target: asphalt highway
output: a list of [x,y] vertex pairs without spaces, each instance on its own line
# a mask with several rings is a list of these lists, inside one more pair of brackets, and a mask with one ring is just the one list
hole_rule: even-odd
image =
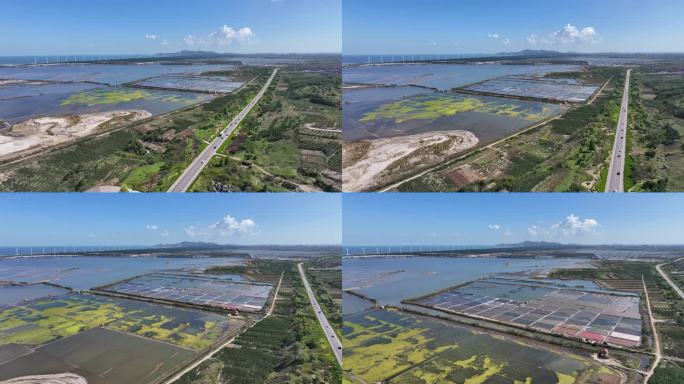
[[230,137],[233,132],[252,109],[256,105],[267,90],[279,69],[275,68],[269,79],[260,91],[255,97],[228,125],[221,133],[218,137],[211,142],[192,162],[170,188],[168,192],[186,192],[217,151]]
[[333,351],[338,362],[342,367],[342,348],[341,341],[332,328],[319,305],[305,275],[302,265],[304,263],[299,263],[298,268],[303,281],[312,306],[319,322]]
[[630,77],[631,69],[628,69],[626,76],[620,113],[616,131],[614,145],[608,173],[605,192],[624,192],[624,177],[625,159],[627,132],[628,114]]

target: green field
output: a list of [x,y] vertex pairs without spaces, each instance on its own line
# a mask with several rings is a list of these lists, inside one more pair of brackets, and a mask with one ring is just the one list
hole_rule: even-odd
[[[341,128],[341,112],[340,75],[335,72],[309,72],[291,68],[284,68],[278,74],[267,93],[242,122],[230,141],[217,151],[220,155],[211,161],[193,185],[192,191],[273,191],[319,190],[336,191],[342,189],[337,176],[341,171],[341,134],[333,131]],[[308,127],[332,130],[320,131]]]
[[633,159],[630,169],[634,185],[630,190],[650,192],[684,191],[684,142],[681,137],[684,133],[684,74],[661,74],[658,65],[633,72],[633,84],[630,96],[630,120],[633,134],[632,147],[630,154]]

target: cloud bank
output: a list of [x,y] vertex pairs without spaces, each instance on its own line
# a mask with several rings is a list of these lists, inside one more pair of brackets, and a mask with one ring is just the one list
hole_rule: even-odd
[[241,44],[250,43],[257,37],[250,27],[243,27],[237,30],[227,25],[223,25],[219,29],[204,36],[189,35],[184,38],[184,43],[189,46],[201,45],[206,46],[222,46],[231,45],[235,43]]
[[593,43],[598,42],[599,35],[595,28],[591,26],[587,26],[580,29],[569,23],[562,28],[546,36],[542,36],[535,34],[531,34],[526,37],[527,43],[531,45],[566,45],[584,43]]
[[596,219],[590,218],[582,219],[574,214],[571,214],[559,222],[547,227],[542,227],[535,225],[528,227],[527,231],[529,236],[534,237],[542,236],[551,237],[573,237],[594,234],[600,229],[600,224]]
[[252,234],[257,230],[257,225],[255,221],[249,218],[241,219],[236,218],[230,215],[226,215],[220,220],[205,227],[199,228],[195,226],[187,226],[184,231],[186,236],[191,237],[205,237],[209,238],[216,237],[230,237],[238,235],[247,235]]

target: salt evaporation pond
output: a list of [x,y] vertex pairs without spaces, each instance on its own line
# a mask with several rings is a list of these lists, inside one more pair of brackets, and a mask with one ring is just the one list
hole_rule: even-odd
[[200,76],[178,75],[166,75],[147,79],[135,84],[139,86],[169,89],[178,89],[201,92],[207,92],[230,93],[244,84],[239,81],[234,81],[227,77],[223,76]]
[[343,289],[351,289],[368,297],[375,299],[382,305],[399,305],[402,300],[417,297],[449,287],[461,284],[497,273],[547,273],[554,269],[587,267],[590,263],[585,259],[546,258],[542,259],[451,258],[429,257],[399,257],[395,258],[343,259]]
[[[14,124],[38,117],[72,115],[120,110],[144,110],[154,115],[158,115],[213,99],[212,95],[195,93],[126,88],[116,88],[102,87],[88,83],[72,83],[70,84],[57,84],[35,85],[20,88],[6,89],[0,88],[0,118]],[[23,93],[25,96],[16,96]]]
[[462,130],[470,131],[477,136],[481,144],[492,142],[549,117],[564,112],[566,107],[557,104],[483,96],[468,95],[451,92],[439,92],[413,87],[384,87],[382,88],[358,89],[345,93],[343,140],[348,141],[402,136],[428,132]]
[[456,64],[413,64],[411,65],[392,65],[358,66],[344,67],[342,73],[344,83],[360,83],[382,85],[416,85],[444,90],[467,85],[502,76],[521,75],[541,75],[554,72],[561,72],[577,70],[580,66],[574,65],[511,65],[489,64],[474,65]]
[[32,283],[46,281],[79,290],[87,289],[111,283],[127,278],[156,271],[175,270],[189,271],[194,270],[202,270],[209,267],[239,265],[243,264],[243,259],[235,258],[172,258],[150,257],[112,257],[67,256],[63,257],[35,257],[13,258],[0,258],[0,281]]
[[10,80],[43,81],[49,83],[15,83],[0,85],[0,119],[15,124],[36,117],[57,116],[128,110],[145,110],[154,116],[210,100],[215,96],[193,92],[179,92],[160,90],[126,88],[118,85],[151,78],[163,79],[167,76],[195,76],[193,81],[181,81],[180,89],[186,88],[191,91],[215,91],[217,86],[224,91],[233,90],[241,86],[240,82],[228,81],[215,85],[215,77],[199,78],[199,74],[211,71],[228,71],[236,68],[232,65],[174,65],[152,64],[111,65],[107,64],[71,64],[67,65],[50,65],[7,67],[0,67],[0,79]]
[[118,85],[156,76],[175,74],[198,74],[211,71],[228,71],[236,68],[232,65],[212,65],[206,64],[184,65],[167,65],[155,63],[156,64],[80,64],[0,67],[0,79],[36,80],[70,82],[92,82],[105,83],[111,85]]
[[68,290],[61,288],[52,286],[45,284],[33,284],[31,285],[0,285],[0,308],[11,306],[44,297],[62,295],[68,292]]

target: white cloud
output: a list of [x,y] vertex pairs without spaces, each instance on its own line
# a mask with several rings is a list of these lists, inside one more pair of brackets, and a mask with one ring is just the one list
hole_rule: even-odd
[[155,231],[159,228],[155,225],[146,225],[146,229],[149,230]]
[[498,39],[500,37],[498,33],[489,33],[488,36],[489,38]]
[[599,224],[597,220],[590,218],[582,220],[577,215],[571,214],[559,223],[553,225],[551,229],[556,231],[565,236],[573,236],[580,234],[594,233],[599,228]]
[[506,237],[508,237],[512,235],[512,232],[508,229],[506,229],[503,234]]
[[96,237],[94,233],[89,233],[88,237],[91,238],[95,238]]
[[168,230],[164,230],[161,234],[162,237],[168,237],[169,235],[169,234]]
[[539,235],[540,233],[540,228],[535,225],[531,225],[533,226],[528,227],[527,231],[530,236],[535,237]]
[[596,219],[590,218],[582,219],[572,213],[559,222],[548,227],[541,227],[536,225],[532,225],[527,228],[528,235],[532,237],[539,237],[543,236],[548,237],[557,237],[561,236],[568,237],[579,236],[591,234],[595,234],[600,229],[600,225]]
[[166,39],[164,40],[159,44],[162,46],[167,46],[169,44],[167,40]]
[[548,39],[544,37],[539,36],[535,34],[531,34],[525,38],[530,45],[544,44],[548,44]]
[[197,40],[195,36],[191,35],[189,35],[184,38],[184,40],[185,44],[191,46],[195,45]]
[[227,214],[223,219],[209,226],[209,230],[221,236],[231,236],[234,234],[245,234],[253,232],[256,227],[256,223],[250,218],[239,220]]
[[488,226],[489,228],[490,229],[498,231],[501,228],[500,225],[496,224],[491,224]]
[[438,45],[437,42],[429,42],[428,45],[431,46],[436,46]]
[[229,45],[235,42],[244,43],[249,41],[255,37],[255,35],[252,30],[248,27],[244,27],[236,31],[231,26],[223,25],[219,30],[214,32],[209,35],[209,37],[215,44],[224,45]]
[[211,46],[224,45],[230,45],[234,43],[244,44],[252,42],[257,37],[250,27],[243,27],[237,30],[236,30],[229,26],[224,25],[217,30],[203,37],[199,37],[194,35],[189,35],[184,38],[185,44],[190,46],[199,45]]
[[568,23],[562,28],[546,36],[542,36],[535,34],[531,34],[526,37],[527,43],[531,45],[564,45],[580,43],[594,43],[598,41],[599,35],[595,28],[590,26],[587,26],[580,29],[573,25]]
[[145,37],[145,39],[150,40],[157,40],[158,36],[153,34],[146,34]]
[[186,227],[184,231],[187,237],[192,237],[196,236],[196,228],[193,226],[188,226],[190,227]]
[[428,237],[433,238],[437,238],[438,236],[438,234],[436,233],[430,233],[429,232]]
[[553,33],[552,37],[564,44],[574,43],[577,41],[588,42],[592,41],[598,37],[596,30],[592,27],[588,26],[583,28],[579,31],[574,25],[568,24],[560,30]]
[[249,218],[242,219],[238,219],[230,215],[226,215],[226,216],[214,223],[202,228],[198,228],[192,225],[185,228],[185,234],[189,237],[194,237],[198,236],[203,237],[228,237],[236,235],[248,235],[253,233],[257,228],[255,221]]
[[509,38],[505,38],[502,43],[504,44],[502,45],[509,46],[511,44],[511,40]]

